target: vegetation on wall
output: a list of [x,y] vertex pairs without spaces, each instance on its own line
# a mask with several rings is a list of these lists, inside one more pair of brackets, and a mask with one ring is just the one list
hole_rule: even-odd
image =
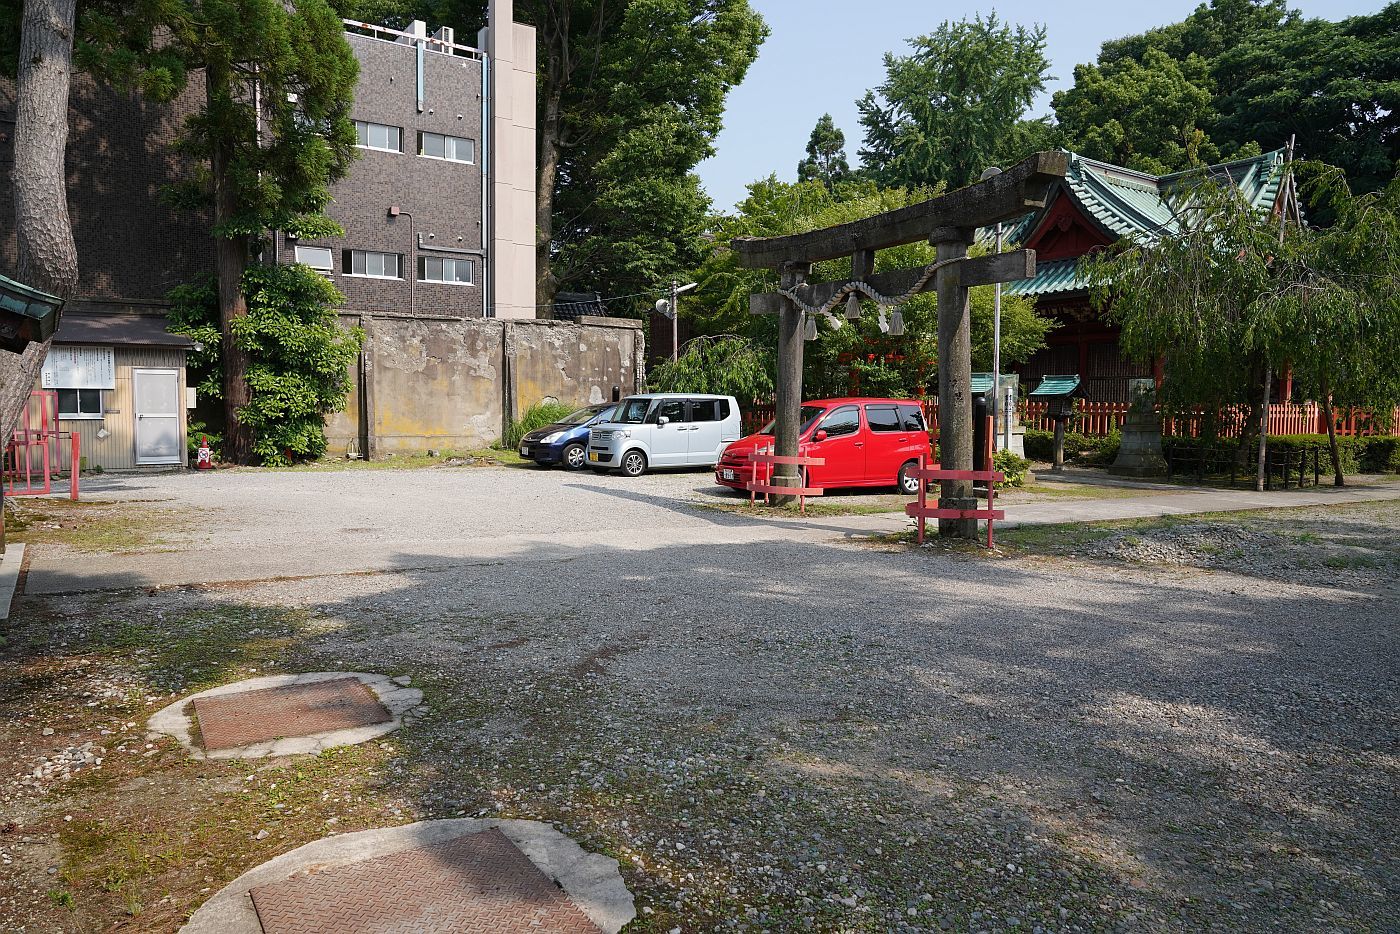
[[[231,338],[250,361],[247,377],[252,396],[238,411],[241,423],[251,428],[254,460],[269,467],[318,458],[326,451],[325,416],[343,409],[351,387],[349,372],[364,339],[360,329],[342,329],[333,310],[344,298],[326,278],[301,264],[249,267],[241,284],[248,298],[248,313],[236,321]],[[171,294],[170,329],[205,345],[203,350],[189,355],[190,381],[201,395],[222,399],[221,362],[226,345],[220,328],[217,284],[212,279],[177,287]]]

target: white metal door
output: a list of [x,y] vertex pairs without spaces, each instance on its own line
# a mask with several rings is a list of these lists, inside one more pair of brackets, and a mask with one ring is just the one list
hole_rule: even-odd
[[135,416],[135,462],[139,465],[165,465],[182,463],[181,449],[179,374],[175,369],[134,369],[132,373]]

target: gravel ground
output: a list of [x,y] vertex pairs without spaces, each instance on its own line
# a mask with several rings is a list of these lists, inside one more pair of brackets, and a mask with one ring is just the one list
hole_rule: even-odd
[[[641,911],[636,930],[1387,931],[1399,929],[1396,581],[1400,505],[1371,504],[1253,517],[1119,530],[1067,555],[992,561],[964,554],[803,541],[655,544],[653,527],[635,530],[644,547],[553,549],[535,559],[245,584],[23,598],[0,697],[5,833],[0,835],[0,917],[19,930],[86,930],[174,928],[180,914],[257,861],[329,832],[443,816],[486,814],[553,821],[588,848],[618,856]],[[432,713],[327,779],[292,761],[269,784],[297,775],[304,797],[247,825],[228,817],[204,825],[169,805],[218,814],[261,778],[245,766],[183,763],[174,752],[123,731],[177,694],[258,673],[344,667],[412,675]],[[146,827],[135,868],[113,880],[111,845],[72,836],[68,818]],[[1365,548],[1367,564],[1334,568],[1253,559],[1283,540],[1312,552]],[[131,916],[131,892],[165,893],[174,909]]]

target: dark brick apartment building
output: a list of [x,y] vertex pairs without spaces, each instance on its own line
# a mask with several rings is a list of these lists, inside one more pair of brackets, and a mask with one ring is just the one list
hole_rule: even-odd
[[[420,21],[401,31],[346,20],[346,37],[361,66],[353,109],[361,156],[333,190],[328,213],[346,232],[338,238],[299,241],[280,231],[268,231],[273,262],[304,262],[326,273],[345,296],[341,319],[368,328],[381,355],[421,343],[426,322],[534,319],[535,54],[533,29],[514,23],[509,2],[495,0],[491,15],[503,28],[482,30],[479,49],[458,42],[446,28],[431,35]],[[80,432],[93,461],[112,467],[184,462],[187,403],[182,357],[189,341],[163,331],[168,290],[213,271],[209,218],[167,205],[161,192],[195,170],[174,149],[183,123],[203,102],[203,85],[197,73],[174,103],[154,104],[79,75],[72,81],[67,162],[70,213],[79,256],[80,282],[54,343],[70,346],[63,368],[47,367],[40,385],[57,390],[65,429]],[[430,411],[435,390],[407,379],[395,431],[404,445],[487,435],[493,416]],[[15,90],[13,80],[0,80],[0,273],[15,273],[12,183]],[[366,403],[374,359],[363,356],[351,408],[331,420],[330,428],[363,451],[375,449],[376,416]],[[179,409],[178,429],[143,445],[135,384],[145,378],[146,395],[163,395],[161,409]],[[500,367],[472,363],[473,372],[499,374]],[[149,363],[152,346],[159,349],[161,365]],[[127,375],[123,353],[141,373]]]

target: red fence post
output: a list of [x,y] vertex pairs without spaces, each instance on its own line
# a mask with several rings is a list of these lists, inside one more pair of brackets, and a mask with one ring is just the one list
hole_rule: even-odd
[[80,434],[75,431],[70,433],[71,445],[70,488],[70,497],[72,501],[79,501],[80,465]]

